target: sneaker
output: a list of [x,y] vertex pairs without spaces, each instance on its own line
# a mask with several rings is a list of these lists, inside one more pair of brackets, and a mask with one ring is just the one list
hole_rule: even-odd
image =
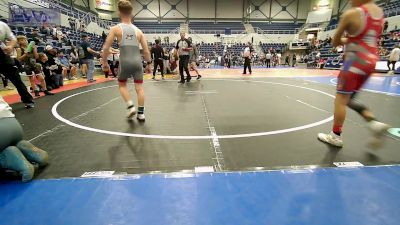
[[165,77],[162,77],[162,80],[165,80]]
[[197,76],[197,80],[201,79],[202,77],[203,76],[199,75]]
[[39,91],[38,90],[34,90],[34,93],[35,97],[40,97]]
[[368,127],[373,134],[373,136],[371,140],[369,141],[368,146],[373,149],[377,149],[381,147],[383,144],[383,136],[387,131],[387,130],[391,128],[389,125],[376,121],[371,121],[368,123]]
[[127,117],[128,119],[132,119],[136,114],[137,113],[136,108],[136,107],[132,105],[133,106],[130,106],[126,109],[128,109],[128,113]]
[[30,109],[30,108],[34,108],[35,107],[34,103],[25,103],[25,108]]
[[66,78],[64,78],[63,81],[68,81],[68,79]]
[[191,80],[191,77],[187,77],[186,81],[188,84]]
[[184,84],[185,82],[185,80],[181,80],[177,83]]
[[156,78],[154,77],[152,77],[152,80],[156,80]]
[[336,135],[336,134],[332,132],[328,134],[320,133],[318,135],[318,139],[321,141],[336,147],[341,148],[343,147],[343,142],[340,136]]
[[54,93],[50,92],[47,90],[45,90],[44,93],[46,95],[54,95]]
[[77,79],[74,75],[72,78],[71,76],[71,80],[77,80],[78,78]]
[[143,114],[138,114],[137,116],[137,120],[140,122],[145,122],[145,115]]
[[368,128],[373,132],[374,136],[381,137],[387,130],[391,128],[389,125],[381,122],[375,121],[370,121],[368,124]]

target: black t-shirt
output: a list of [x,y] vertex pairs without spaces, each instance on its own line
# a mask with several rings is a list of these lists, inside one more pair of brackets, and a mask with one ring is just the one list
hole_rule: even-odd
[[[41,64],[42,68],[42,72],[43,72],[45,77],[50,77],[51,75],[49,68],[49,66],[48,62],[44,62],[40,61],[37,63]],[[35,71],[36,73],[38,72],[36,71]]]
[[151,50],[151,54],[153,59],[163,59],[163,49],[158,45],[154,45]]
[[92,53],[88,52],[88,48],[92,48],[91,47],[90,43],[86,42],[87,41],[82,41],[81,44],[81,46],[84,52],[85,56],[83,59],[94,59],[94,55]]
[[[48,58],[47,65],[50,66],[57,65],[56,58],[56,56],[47,52],[46,54]],[[57,74],[61,74],[62,72],[62,67],[60,66],[58,66],[56,70],[53,70],[53,72],[55,72]]]

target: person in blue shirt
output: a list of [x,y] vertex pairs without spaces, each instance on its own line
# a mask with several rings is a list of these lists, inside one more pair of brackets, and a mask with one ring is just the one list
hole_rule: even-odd
[[62,70],[62,74],[64,79],[64,81],[73,79],[70,72],[71,68],[72,65],[70,63],[67,57],[64,56],[64,52],[63,51],[59,51],[57,54],[58,65],[60,66]]

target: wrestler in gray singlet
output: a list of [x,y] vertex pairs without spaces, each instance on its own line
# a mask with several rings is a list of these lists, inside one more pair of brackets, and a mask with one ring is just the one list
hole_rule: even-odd
[[128,78],[133,77],[135,83],[143,83],[143,69],[142,58],[139,47],[139,43],[137,39],[136,32],[137,27],[132,24],[129,25],[121,23],[117,25],[122,29],[122,39],[120,42],[119,47],[120,51],[118,80],[121,82],[125,82]]

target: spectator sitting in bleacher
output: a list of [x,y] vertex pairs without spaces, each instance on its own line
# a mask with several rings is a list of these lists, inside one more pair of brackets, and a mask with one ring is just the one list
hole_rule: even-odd
[[57,54],[57,63],[61,68],[64,82],[65,81],[75,79],[76,79],[73,74],[72,76],[71,69],[72,65],[70,63],[68,59],[68,58],[65,57],[64,54],[63,50],[59,50]]
[[58,40],[59,42],[63,42],[64,41],[66,37],[63,33],[60,27],[58,26],[56,29],[55,36],[57,41]]
[[73,18],[68,18],[68,21],[70,26],[72,30],[76,30],[76,20]]
[[34,28],[32,31],[32,33],[27,34],[27,38],[31,41],[34,41],[36,45],[43,45],[45,44],[43,40],[43,39],[39,33],[39,29],[38,28]]
[[79,57],[78,50],[74,47],[72,47],[71,50],[69,59],[70,61],[71,66],[72,64],[71,70],[71,72],[73,76],[72,80],[73,79],[77,79],[77,75],[79,66]]
[[55,89],[56,86],[58,89],[58,85],[56,85],[55,77],[54,77],[49,68],[48,58],[46,54],[44,53],[39,53],[38,63],[41,64],[42,70],[42,72],[44,75],[48,91],[49,90]]
[[40,30],[40,33],[43,35],[47,36],[51,34],[51,30],[48,26],[44,25],[43,25]]
[[54,85],[53,87],[54,89],[58,88],[64,84],[63,82],[62,69],[56,59],[57,55],[57,50],[52,47],[53,46],[47,45],[46,48],[46,53],[48,60],[48,64],[51,76],[52,76],[53,84]]

